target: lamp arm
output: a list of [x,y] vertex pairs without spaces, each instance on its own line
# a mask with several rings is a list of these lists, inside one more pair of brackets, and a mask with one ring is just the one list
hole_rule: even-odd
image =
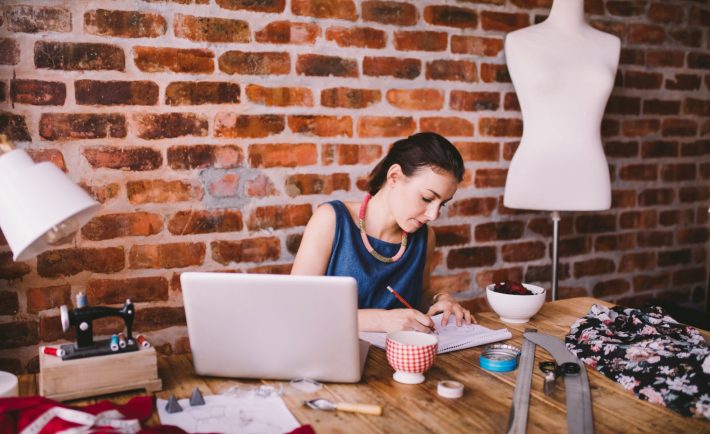
[[0,134],[0,155],[11,151],[15,149],[16,147],[14,143],[4,134]]

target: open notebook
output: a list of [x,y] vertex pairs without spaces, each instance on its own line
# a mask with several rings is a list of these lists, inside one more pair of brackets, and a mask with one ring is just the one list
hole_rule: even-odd
[[[506,329],[493,330],[476,324],[468,325],[464,325],[457,327],[453,316],[449,319],[449,323],[445,326],[441,326],[442,313],[432,317],[438,333],[439,344],[437,353],[441,354],[453,351],[460,350],[477,346],[512,338],[510,331]],[[387,333],[373,332],[359,332],[360,339],[368,341],[373,345],[380,348],[385,349]]]

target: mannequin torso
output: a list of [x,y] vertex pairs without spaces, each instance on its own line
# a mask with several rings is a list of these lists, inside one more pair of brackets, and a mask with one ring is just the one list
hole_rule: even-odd
[[504,201],[505,206],[514,208],[563,211],[568,210],[593,210],[608,209],[610,205],[610,185],[608,167],[601,143],[600,127],[605,107],[613,86],[619,58],[620,40],[615,36],[596,30],[583,21],[583,0],[555,0],[549,18],[542,23],[510,33],[506,37],[505,50],[508,67],[519,100],[524,122],[523,137],[509,168]]

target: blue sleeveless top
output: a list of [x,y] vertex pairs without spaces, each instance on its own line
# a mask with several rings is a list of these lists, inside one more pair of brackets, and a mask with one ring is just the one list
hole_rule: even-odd
[[[356,278],[358,285],[358,305],[360,309],[377,308],[381,309],[406,308],[385,288],[389,285],[411,304],[415,308],[419,305],[422,288],[423,271],[426,259],[428,230],[426,224],[412,234],[408,234],[408,243],[404,254],[397,262],[385,263],[378,260],[367,251],[361,239],[359,228],[353,220],[347,208],[340,200],[326,202],[334,208],[336,216],[336,224],[332,250],[326,272],[330,276],[350,276]],[[376,251],[385,257],[392,257],[399,251],[400,243],[387,242],[368,236],[369,242]]]

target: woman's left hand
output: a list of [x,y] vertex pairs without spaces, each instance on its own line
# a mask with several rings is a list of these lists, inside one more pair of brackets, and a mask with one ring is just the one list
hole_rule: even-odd
[[453,314],[456,320],[456,325],[460,327],[463,324],[470,324],[476,322],[474,316],[466,309],[458,303],[450,293],[441,293],[436,296],[435,304],[434,302],[426,314],[431,316],[440,312],[443,312],[442,321],[442,326],[447,325],[450,317]]

